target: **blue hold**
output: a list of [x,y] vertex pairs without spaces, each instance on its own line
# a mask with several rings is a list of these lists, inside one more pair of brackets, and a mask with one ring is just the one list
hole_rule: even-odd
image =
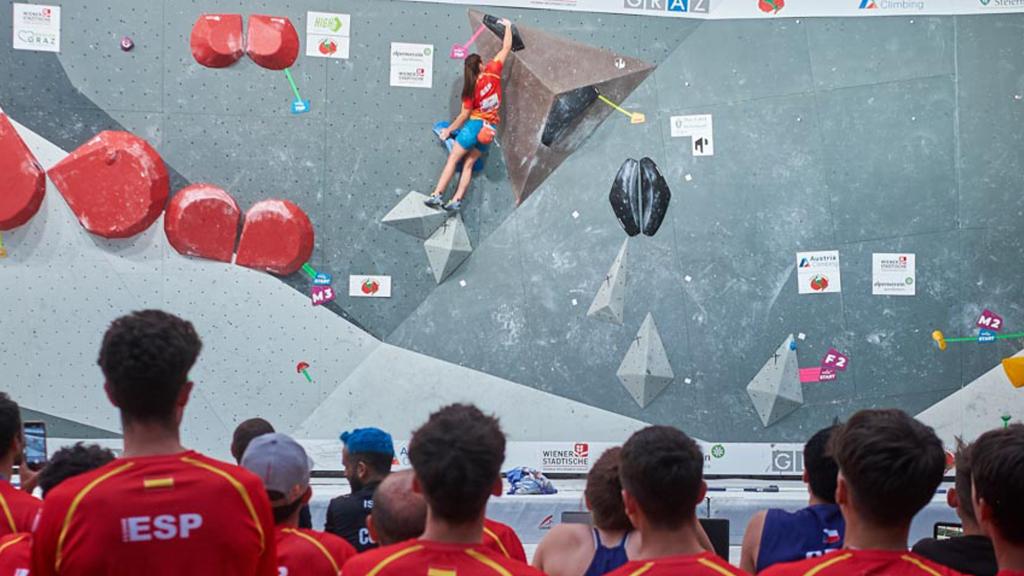
[[790,350],[795,351],[797,350],[798,346],[796,341],[791,341],[789,345]]
[[[449,139],[443,141],[448,153],[450,154],[458,134],[458,130],[451,132]],[[439,138],[442,130],[449,127],[450,122],[446,121],[440,121],[434,124],[433,129],[434,134]],[[480,172],[484,167],[487,154],[485,153],[474,163],[473,172],[476,173]],[[462,166],[461,161],[456,168],[457,172],[461,172]]]

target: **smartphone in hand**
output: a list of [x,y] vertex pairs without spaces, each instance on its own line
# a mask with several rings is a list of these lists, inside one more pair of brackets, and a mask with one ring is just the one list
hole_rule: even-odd
[[45,422],[39,421],[27,421],[23,423],[23,429],[25,441],[25,446],[23,464],[31,470],[36,471],[40,470],[45,464],[47,460],[46,431],[46,427]]

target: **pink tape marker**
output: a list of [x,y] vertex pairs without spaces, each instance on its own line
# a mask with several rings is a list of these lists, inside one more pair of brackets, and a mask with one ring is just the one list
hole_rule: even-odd
[[800,383],[816,383],[820,381],[821,366],[814,366],[816,367],[803,368],[799,370]]
[[469,53],[469,48],[478,38],[485,28],[485,27],[482,23],[465,44],[454,44],[451,49],[450,54],[450,59],[465,59]]

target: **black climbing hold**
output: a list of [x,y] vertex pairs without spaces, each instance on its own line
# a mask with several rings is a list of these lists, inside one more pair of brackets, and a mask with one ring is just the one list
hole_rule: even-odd
[[638,235],[640,231],[639,220],[637,216],[639,212],[639,204],[640,168],[639,163],[634,159],[627,159],[620,168],[615,178],[609,197],[609,201],[616,216],[625,231],[630,237]]
[[[505,28],[498,18],[491,15],[484,15],[483,20],[483,24],[490,30],[500,38],[504,38]],[[512,28],[513,43],[512,41],[512,51],[515,52],[525,49],[525,46],[517,28],[513,23]]]
[[541,140],[544,145],[550,147],[564,135],[576,122],[584,112],[598,97],[598,92],[592,87],[587,86],[557,95],[548,114]]
[[667,183],[654,162],[649,157],[645,157],[640,161],[642,200],[642,208],[641,231],[648,236],[655,236],[663,221],[672,196]]
[[634,159],[627,159],[620,168],[615,178],[609,197],[609,201],[618,220],[627,234],[632,237],[642,233],[648,236],[654,236],[662,224],[671,198],[671,194],[667,184],[654,162],[646,157],[639,162]]

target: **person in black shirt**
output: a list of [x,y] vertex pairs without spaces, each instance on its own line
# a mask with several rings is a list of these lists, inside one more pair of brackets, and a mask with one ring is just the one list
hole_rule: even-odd
[[392,438],[388,433],[376,428],[363,428],[342,433],[341,440],[344,444],[342,460],[352,494],[337,497],[330,502],[326,516],[325,531],[344,538],[360,552],[377,547],[367,528],[366,519],[373,509],[373,493],[384,478],[390,473],[394,455]]
[[[240,466],[242,457],[252,440],[256,437],[275,432],[274,428],[266,419],[256,417],[246,420],[239,424],[234,431],[230,448],[231,454]],[[299,522],[299,528],[312,529],[311,513],[308,505],[303,505],[300,511]]]
[[977,523],[972,498],[972,481],[971,448],[958,439],[958,444],[956,458],[955,488],[951,488],[947,493],[947,503],[955,510],[963,525],[964,536],[942,540],[930,538],[923,539],[913,546],[913,552],[964,574],[979,576],[996,576],[998,569],[993,544]]

